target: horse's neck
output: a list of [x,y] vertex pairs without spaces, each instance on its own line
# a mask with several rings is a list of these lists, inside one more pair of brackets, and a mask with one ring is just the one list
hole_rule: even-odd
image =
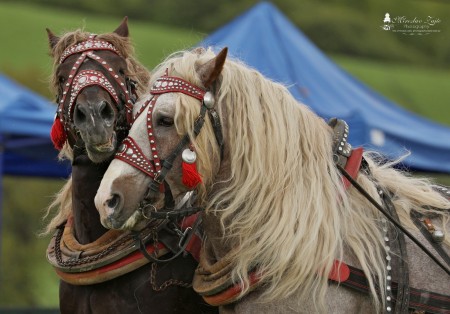
[[104,173],[109,163],[95,164],[85,155],[80,155],[75,157],[72,166],[72,210],[74,221],[75,236],[81,244],[86,244],[94,241],[107,231],[101,224],[99,214],[94,204],[94,199]]
[[[219,260],[222,258],[234,249],[232,241],[225,241],[224,232],[221,223],[221,213],[219,212],[217,213],[209,212],[203,214],[202,221],[203,228],[206,238],[206,244],[208,248],[209,254],[213,254],[212,258]],[[216,176],[213,190],[209,192],[211,195],[215,195],[215,191],[221,190],[228,180],[229,174],[229,166],[227,162],[222,162],[219,172]],[[224,160],[229,160],[227,151],[225,151],[225,156]]]
[[222,230],[220,223],[220,217],[215,215],[211,213],[203,214],[202,221],[203,229],[206,237],[205,244],[207,247],[208,255],[212,255],[209,257],[214,260],[219,260],[223,258],[231,249],[230,245],[224,241]]

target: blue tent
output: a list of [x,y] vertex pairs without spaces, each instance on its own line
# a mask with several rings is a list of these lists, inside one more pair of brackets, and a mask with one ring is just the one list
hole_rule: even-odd
[[391,157],[404,155],[407,148],[412,154],[404,161],[405,165],[415,169],[450,173],[450,128],[434,123],[405,110],[373,91],[341,69],[330,60],[298,29],[275,7],[270,3],[262,2],[207,37],[198,45],[205,46],[214,46],[216,50],[225,46],[229,48],[230,54],[263,73],[267,77],[287,85],[295,98],[307,105],[323,118],[337,117],[346,120],[350,126],[350,142],[354,145],[363,145],[382,152]]
[[0,74],[0,179],[4,174],[15,175],[49,177],[67,177],[70,172],[70,164],[58,162],[57,153],[50,140],[49,133],[53,120],[55,112],[55,106],[49,101],[8,79],[8,78]]
[[[13,175],[29,176],[52,177],[67,177],[70,171],[70,164],[58,162],[57,153],[50,140],[49,133],[52,124],[55,111],[55,106],[45,99],[25,88],[17,84],[0,74],[0,239],[2,228],[2,205],[3,201],[2,190],[2,179],[4,174]],[[1,240],[0,242],[0,252],[1,250]]]

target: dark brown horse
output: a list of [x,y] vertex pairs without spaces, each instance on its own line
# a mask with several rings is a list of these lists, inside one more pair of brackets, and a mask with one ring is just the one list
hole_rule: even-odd
[[[47,227],[46,233],[57,231],[48,248],[48,258],[62,279],[60,283],[60,309],[62,313],[195,313],[217,312],[215,308],[205,305],[191,287],[192,276],[198,262],[188,253],[164,264],[150,263],[142,258],[137,259],[138,254],[130,249],[131,233],[108,231],[100,223],[99,215],[93,201],[101,179],[120,141],[127,135],[131,120],[132,107],[136,99],[146,88],[149,78],[147,70],[134,59],[126,18],[113,33],[94,35],[78,30],[58,37],[47,29],[51,52],[54,59],[53,86],[57,95],[58,109],[51,135],[55,146],[61,150],[60,156],[72,160],[72,176],[51,206],[60,209]],[[168,252],[151,242],[148,247],[154,247],[162,254]]]

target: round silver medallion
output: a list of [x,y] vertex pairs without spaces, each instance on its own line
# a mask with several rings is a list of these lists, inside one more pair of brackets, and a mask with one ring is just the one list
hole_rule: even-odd
[[215,100],[212,93],[208,91],[209,92],[206,92],[203,98],[203,102],[208,109],[214,108]]
[[432,234],[432,237],[435,242],[439,243],[444,241],[444,236],[445,238],[443,231],[439,230],[435,230]]
[[194,163],[196,160],[196,153],[193,151],[189,149],[185,149],[182,153],[182,160],[187,163],[190,164]]

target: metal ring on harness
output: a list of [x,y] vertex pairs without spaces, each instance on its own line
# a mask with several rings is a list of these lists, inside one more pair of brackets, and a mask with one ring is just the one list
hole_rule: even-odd
[[[152,213],[157,212],[157,210],[155,206],[151,204],[146,204],[144,205],[138,209],[142,215],[145,219],[150,220],[152,217]],[[147,207],[148,208],[151,207],[151,210],[149,211],[147,211]]]

